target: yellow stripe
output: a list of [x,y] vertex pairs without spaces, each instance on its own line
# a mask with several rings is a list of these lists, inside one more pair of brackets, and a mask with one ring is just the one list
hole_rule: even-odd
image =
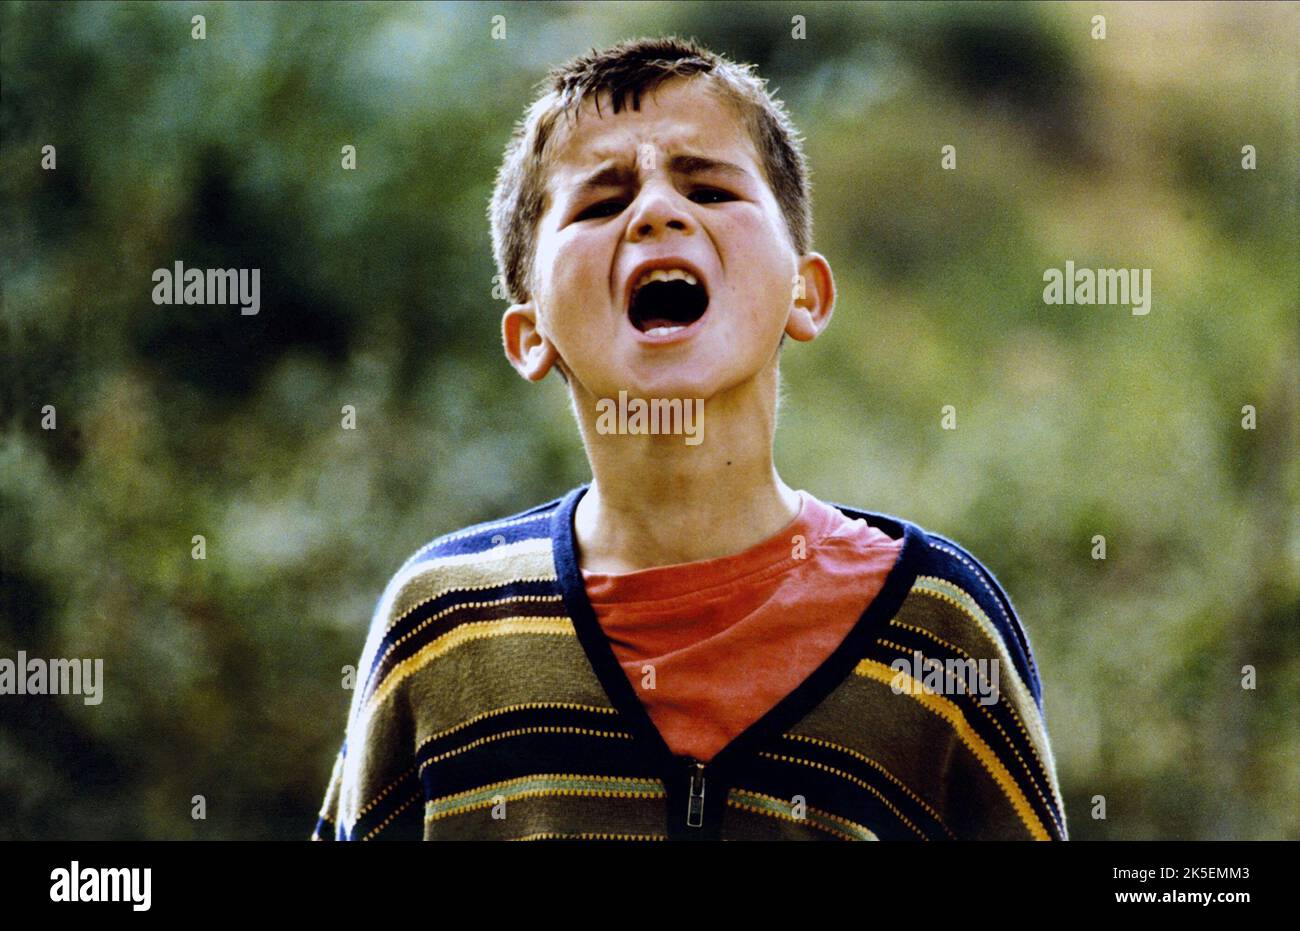
[[420,633],[424,629],[445,617],[464,610],[497,607],[505,604],[522,603],[557,603],[562,600],[560,596],[536,595],[515,595],[486,601],[464,602],[449,606],[429,616],[405,634],[388,644],[381,656],[366,668],[380,668],[384,661],[401,644]]
[[571,621],[568,617],[521,616],[461,624],[427,644],[416,653],[393,667],[370,698],[360,717],[364,718],[373,712],[400,683],[431,661],[471,641],[503,636],[530,634],[561,636],[577,636]]
[[1001,760],[971,726],[959,708],[946,698],[926,690],[923,684],[909,676],[874,660],[864,659],[855,668],[855,673],[887,685],[898,681],[901,694],[909,695],[929,711],[945,719],[965,745],[974,753],[1004,793],[1034,839],[1047,840],[1052,838],[1034,811],[1019,785]]

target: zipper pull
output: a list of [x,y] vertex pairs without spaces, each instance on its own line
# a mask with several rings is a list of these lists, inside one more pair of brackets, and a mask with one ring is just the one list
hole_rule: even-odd
[[705,782],[704,775],[706,764],[696,761],[691,764],[689,780],[689,797],[687,819],[687,827],[702,827],[703,817]]

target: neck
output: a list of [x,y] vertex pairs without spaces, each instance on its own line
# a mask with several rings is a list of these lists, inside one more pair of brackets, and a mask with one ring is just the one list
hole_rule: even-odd
[[796,519],[800,498],[777,474],[772,458],[776,397],[776,371],[774,365],[762,376],[705,401],[705,442],[688,446],[680,435],[637,435],[603,434],[596,429],[596,400],[575,384],[573,397],[593,473],[593,483],[576,508],[575,526],[583,570],[611,574],[721,557],[741,552],[774,535]]

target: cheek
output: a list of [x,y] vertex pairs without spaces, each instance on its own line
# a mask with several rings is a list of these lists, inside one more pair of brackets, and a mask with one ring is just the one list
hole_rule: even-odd
[[787,257],[783,252],[767,247],[751,249],[739,257],[734,266],[738,270],[740,281],[731,287],[740,299],[750,318],[756,322],[763,321],[788,310],[792,295],[794,268],[793,263],[787,263]]
[[609,237],[588,231],[579,231],[565,235],[554,237],[547,269],[546,303],[552,331],[567,343],[592,334],[591,319],[602,314],[608,300],[610,257]]
[[610,300],[611,288],[610,279],[613,256],[613,240],[610,234],[598,231],[591,231],[572,237],[565,245],[560,261],[566,268],[564,279],[567,292],[579,298],[582,313],[587,316],[602,312]]
[[773,282],[785,280],[787,268],[792,277],[794,264],[791,260],[781,230],[773,227],[766,218],[747,214],[737,222],[730,224],[724,231],[724,241],[731,244],[731,255],[725,257],[730,265],[734,265],[744,271],[743,280],[751,283],[745,288],[752,293],[756,290],[769,290]]

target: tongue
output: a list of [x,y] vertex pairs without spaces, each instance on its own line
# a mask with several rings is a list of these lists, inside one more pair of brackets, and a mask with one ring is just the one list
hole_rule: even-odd
[[648,331],[660,327],[678,327],[686,325],[682,321],[659,317],[649,317],[640,320],[640,326],[643,331]]

